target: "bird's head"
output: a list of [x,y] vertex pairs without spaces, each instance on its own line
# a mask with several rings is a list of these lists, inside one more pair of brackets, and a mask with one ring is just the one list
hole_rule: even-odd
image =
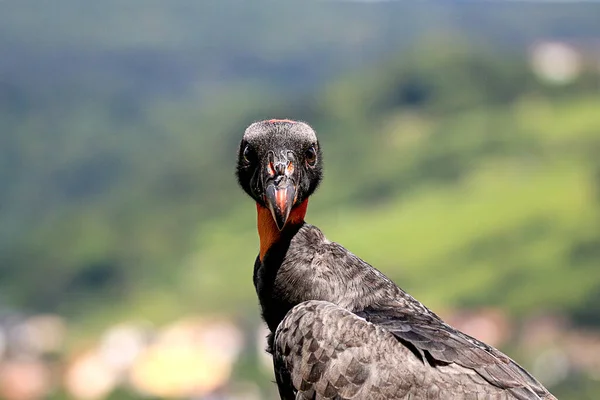
[[266,120],[251,124],[246,130],[239,148],[237,167],[237,176],[239,184],[247,194],[255,200],[259,207],[263,207],[269,210],[279,231],[283,230],[293,210],[306,202],[308,198],[316,189],[322,179],[322,159],[319,143],[313,129],[306,123],[289,120]]

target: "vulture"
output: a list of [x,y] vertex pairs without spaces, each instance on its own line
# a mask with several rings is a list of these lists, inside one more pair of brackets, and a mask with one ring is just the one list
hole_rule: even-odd
[[337,243],[328,240],[318,228],[305,222],[308,200],[322,180],[322,153],[315,131],[305,122],[283,119],[273,119],[253,123],[245,131],[239,147],[236,175],[240,186],[256,203],[260,249],[254,265],[253,278],[263,317],[269,329],[267,351],[272,354],[275,376],[281,399],[382,399],[556,399],[553,395],[526,370],[500,351],[452,327],[376,269]]

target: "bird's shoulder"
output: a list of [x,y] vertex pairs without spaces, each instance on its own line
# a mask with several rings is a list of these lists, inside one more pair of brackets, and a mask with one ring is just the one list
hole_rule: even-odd
[[552,395],[538,382],[515,362],[497,350],[454,329],[433,315],[413,313],[400,309],[368,309],[359,313],[353,313],[333,303],[320,301],[307,301],[293,308],[278,327],[275,336],[274,359],[280,387],[306,393],[308,398],[316,393],[323,398],[367,398],[383,399],[422,398],[447,398],[443,394],[455,398],[469,398],[480,395],[486,398],[527,399],[553,399]]
[[437,318],[435,314],[405,291],[379,270],[353,253],[342,245],[334,241],[328,240],[324,233],[317,227],[306,223],[297,233],[292,240],[282,266],[282,280],[297,283],[307,281],[321,296],[314,297],[313,291],[308,291],[307,296],[298,302],[310,300],[326,300],[334,303],[353,312],[361,311],[368,307],[384,304],[388,304],[391,299],[396,306],[417,313],[425,313]]
[[[409,396],[411,379],[418,379],[409,375],[417,369],[411,367],[411,360],[408,351],[390,356],[389,350],[393,350],[395,339],[389,333],[346,310],[330,302],[312,300],[302,303],[293,308],[279,326],[275,334],[274,343],[274,362],[277,381],[282,399],[311,399],[318,398],[357,399],[366,398],[379,399],[404,398]],[[400,369],[396,372],[404,372],[399,380],[392,371],[395,367]]]

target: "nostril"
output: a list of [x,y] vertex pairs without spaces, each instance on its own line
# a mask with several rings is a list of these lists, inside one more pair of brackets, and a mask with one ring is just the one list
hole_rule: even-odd
[[279,175],[284,175],[285,173],[286,165],[283,163],[277,163],[275,166],[275,172]]

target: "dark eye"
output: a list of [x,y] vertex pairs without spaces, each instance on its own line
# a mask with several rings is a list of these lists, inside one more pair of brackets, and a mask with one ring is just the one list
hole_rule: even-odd
[[243,152],[243,157],[245,161],[249,163],[253,162],[255,155],[253,151],[250,147],[249,145],[246,145]]
[[308,165],[313,166],[315,165],[317,158],[317,154],[316,150],[315,145],[313,145],[305,151],[305,159]]

